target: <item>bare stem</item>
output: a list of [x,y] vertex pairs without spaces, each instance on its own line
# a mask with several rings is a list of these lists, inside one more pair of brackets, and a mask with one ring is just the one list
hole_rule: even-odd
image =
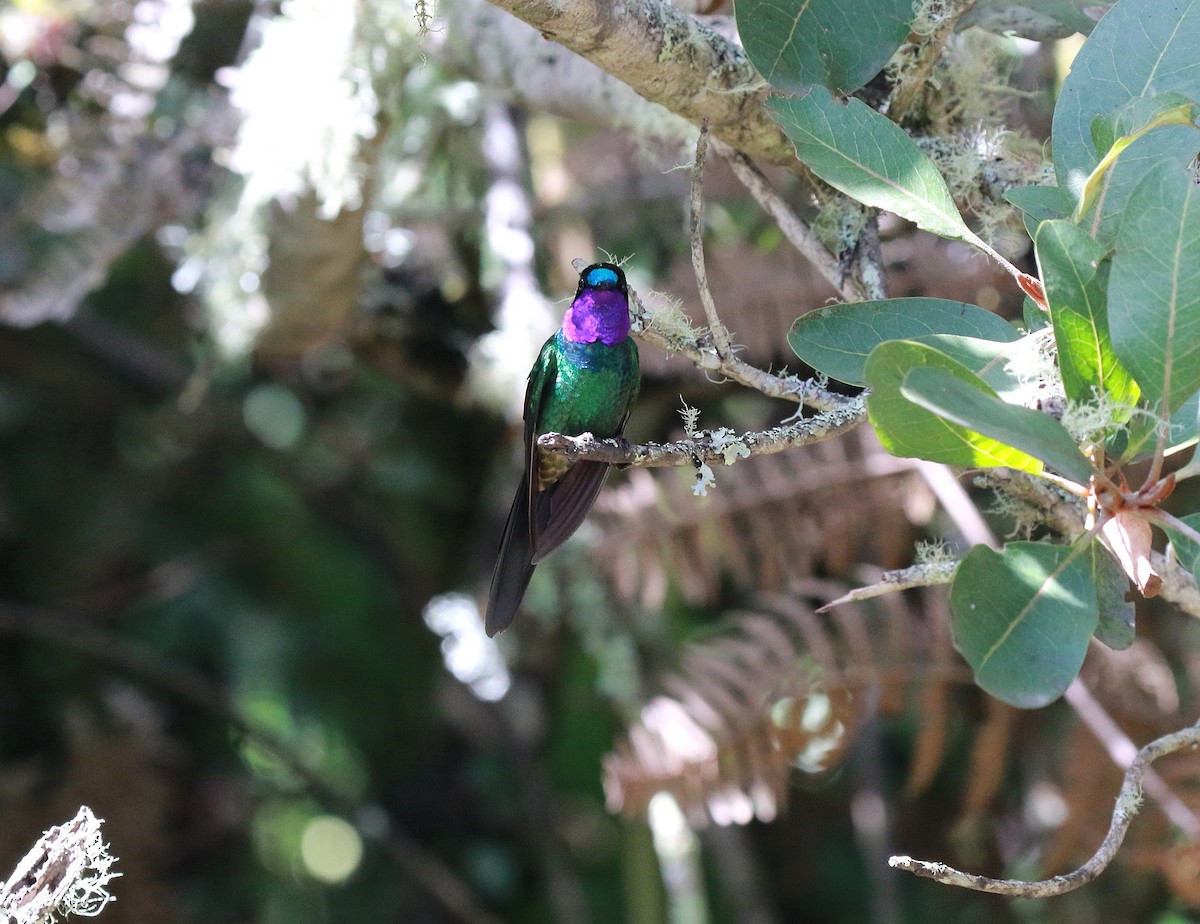
[[885,571],[872,583],[851,590],[819,607],[816,612],[823,613],[838,605],[865,600],[917,587],[930,586],[950,583],[953,579],[961,560],[956,558],[946,561],[920,563],[906,568]]
[[702,177],[708,142],[708,124],[707,119],[702,122],[697,141],[690,191],[691,218],[690,223],[690,244],[692,265],[710,334],[718,359],[725,359],[733,354],[728,330],[720,321],[707,279],[703,243],[704,224],[703,213]]
[[1175,530],[1200,546],[1200,532],[1170,513],[1159,508],[1145,508],[1137,511],[1140,516],[1165,528]]
[[[1082,679],[1077,677],[1067,689],[1064,698],[1104,748],[1116,765],[1127,771],[1136,755],[1137,747],[1092,693]],[[1200,821],[1187,805],[1153,769],[1146,769],[1144,781],[1144,790],[1176,827],[1190,840],[1200,839]]]
[[762,208],[776,223],[786,238],[848,302],[867,300],[867,294],[859,282],[846,274],[836,258],[820,240],[807,223],[797,215],[780,195],[771,187],[766,178],[751,159],[714,137],[711,142],[712,149],[726,160],[732,171]]
[[979,891],[1025,898],[1042,898],[1060,895],[1078,888],[1094,880],[1110,865],[1122,843],[1128,828],[1140,807],[1144,778],[1151,763],[1163,756],[1183,749],[1200,747],[1200,724],[1161,737],[1141,748],[1129,766],[1116,801],[1108,833],[1096,853],[1084,864],[1072,872],[1040,881],[999,879],[963,872],[941,863],[917,860],[907,856],[894,856],[889,861],[889,866],[946,884]]

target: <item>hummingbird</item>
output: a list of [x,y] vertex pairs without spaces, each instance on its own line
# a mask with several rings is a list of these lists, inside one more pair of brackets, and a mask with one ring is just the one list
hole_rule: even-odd
[[587,460],[571,463],[561,455],[543,452],[537,446],[538,436],[552,431],[574,436],[590,433],[599,439],[621,436],[641,386],[638,350],[630,335],[630,317],[627,282],[623,271],[613,263],[596,263],[582,270],[576,293],[559,330],[545,342],[529,375],[524,404],[524,471],[503,532],[491,585],[485,625],[489,637],[507,628],[514,618],[536,565],[578,529],[594,502],[609,471],[608,463]]

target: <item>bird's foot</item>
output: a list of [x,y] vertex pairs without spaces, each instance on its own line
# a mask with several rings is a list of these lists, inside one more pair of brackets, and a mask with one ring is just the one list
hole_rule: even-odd
[[[617,436],[614,441],[618,444],[621,451],[627,453],[632,451],[634,444],[622,436]],[[631,467],[631,463],[620,463],[614,466],[617,470],[625,470]]]

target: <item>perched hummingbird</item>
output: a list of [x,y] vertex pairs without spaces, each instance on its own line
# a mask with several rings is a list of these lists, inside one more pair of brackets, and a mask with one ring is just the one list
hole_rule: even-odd
[[578,289],[558,331],[546,341],[530,373],[524,405],[524,473],[506,523],[491,584],[485,627],[491,637],[511,624],[537,563],[573,534],[587,515],[608,473],[609,464],[593,461],[568,462],[563,456],[538,451],[537,436],[552,431],[574,436],[589,432],[600,439],[621,436],[640,387],[640,371],[637,347],[631,338],[627,281],[621,268],[611,263],[596,263],[581,271]]

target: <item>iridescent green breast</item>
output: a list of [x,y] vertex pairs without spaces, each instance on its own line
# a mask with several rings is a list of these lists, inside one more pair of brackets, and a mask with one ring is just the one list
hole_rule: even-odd
[[[600,438],[619,436],[641,385],[637,347],[631,338],[610,346],[600,342],[580,344],[567,340],[560,331],[545,348],[553,353],[554,378],[545,392],[537,416],[536,433],[558,432],[573,436],[588,432]],[[539,487],[543,488],[559,478],[569,465],[561,455],[539,458]]]
[[543,403],[538,432],[558,431],[572,436],[588,431],[599,437],[617,436],[637,393],[640,375],[637,348],[631,338],[611,346],[601,343],[577,344],[566,340],[560,332],[554,342],[556,373],[549,401]]

